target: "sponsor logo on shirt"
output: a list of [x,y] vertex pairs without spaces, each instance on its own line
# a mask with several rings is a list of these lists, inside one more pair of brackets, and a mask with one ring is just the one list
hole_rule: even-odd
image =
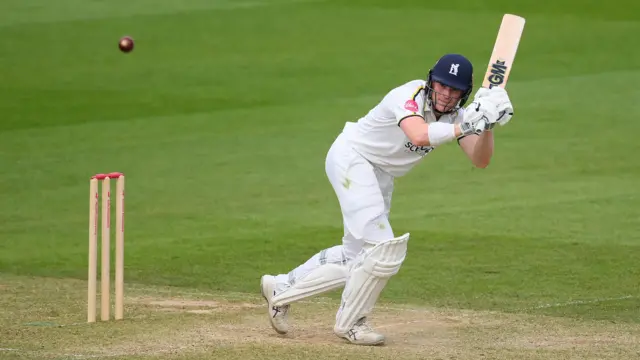
[[405,145],[405,153],[409,153],[413,152],[423,157],[430,152],[436,148],[432,146],[417,146],[412,143],[412,142],[408,141]]
[[407,100],[405,103],[404,107],[405,109],[415,113],[419,111],[418,104],[413,100]]

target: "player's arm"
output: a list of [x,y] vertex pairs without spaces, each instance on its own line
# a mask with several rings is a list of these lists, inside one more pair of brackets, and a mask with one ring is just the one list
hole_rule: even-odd
[[486,168],[489,164],[493,154],[494,148],[494,139],[492,131],[485,131],[478,135],[465,136],[464,138],[458,140],[459,145],[475,167],[482,168]]
[[463,132],[459,124],[452,124],[435,122],[430,124],[427,124],[422,116],[416,115],[410,115],[400,120],[399,125],[412,143],[417,146],[437,146],[455,139],[463,135]]
[[416,98],[424,88],[420,87],[413,87],[404,85],[393,90],[387,95],[391,110],[397,121],[399,126],[414,145],[419,146],[438,146],[456,139],[462,136],[476,132],[475,124],[468,123],[454,124],[437,122],[427,123],[421,114],[424,112],[424,102],[420,100],[416,101]]
[[510,120],[513,114],[513,107],[509,98],[506,92],[503,88],[495,87],[491,89],[485,88],[480,88],[477,92],[473,102],[462,112],[462,122],[472,122],[480,116],[486,120],[485,130],[478,135],[459,138],[458,143],[475,167],[482,168],[486,168],[489,164],[493,155],[494,149],[494,138],[492,130],[496,123],[505,124]]

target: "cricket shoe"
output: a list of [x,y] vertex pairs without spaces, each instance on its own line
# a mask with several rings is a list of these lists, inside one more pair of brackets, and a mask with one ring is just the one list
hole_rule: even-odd
[[261,279],[261,291],[263,296],[267,303],[269,318],[272,327],[278,334],[287,334],[289,327],[287,320],[287,316],[289,309],[289,305],[279,306],[272,306],[272,299],[276,294],[276,284],[275,277],[270,275],[264,275]]
[[381,345],[384,343],[385,339],[384,335],[377,333],[368,325],[366,317],[361,317],[350,330],[345,333],[336,333],[336,335],[342,338],[346,339],[352,343],[358,345],[365,345],[370,346]]

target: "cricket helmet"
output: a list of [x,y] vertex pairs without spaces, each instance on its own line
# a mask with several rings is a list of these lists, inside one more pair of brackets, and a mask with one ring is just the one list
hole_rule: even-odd
[[465,56],[458,54],[446,54],[439,59],[433,67],[428,71],[426,100],[430,106],[433,89],[432,82],[436,81],[442,84],[462,91],[463,92],[457,105],[447,112],[451,112],[464,105],[468,99],[473,89],[473,67],[471,63]]

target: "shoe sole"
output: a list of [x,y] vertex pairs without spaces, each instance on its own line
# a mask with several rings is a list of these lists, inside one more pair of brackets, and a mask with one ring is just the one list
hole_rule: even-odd
[[271,306],[264,291],[264,285],[263,281],[264,279],[264,275],[261,279],[260,283],[261,287],[261,292],[262,296],[267,303],[269,316],[269,320],[272,328],[279,334],[285,335],[288,331],[283,331],[278,329],[274,324],[271,317],[270,310]]
[[355,342],[349,339],[348,337],[335,334],[338,336],[338,337],[346,341],[351,344],[362,346],[377,346],[384,345],[385,339],[384,338],[376,342],[370,343],[359,342]]

